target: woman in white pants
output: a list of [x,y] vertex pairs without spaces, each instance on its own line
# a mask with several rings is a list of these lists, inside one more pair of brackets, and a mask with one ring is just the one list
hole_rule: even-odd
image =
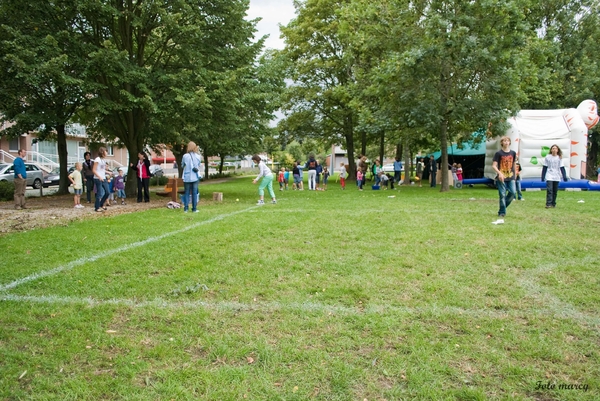
[[309,190],[315,190],[316,188],[316,174],[317,163],[315,159],[314,155],[310,155],[305,167],[308,168],[308,178]]

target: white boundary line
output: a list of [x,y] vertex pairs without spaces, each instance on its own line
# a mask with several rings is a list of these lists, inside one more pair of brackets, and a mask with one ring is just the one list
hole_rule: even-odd
[[513,317],[532,316],[541,316],[567,320],[573,319],[593,325],[600,325],[600,318],[573,311],[557,310],[552,308],[500,310],[485,308],[466,309],[458,307],[431,305],[420,307],[404,307],[384,305],[367,305],[363,307],[357,307],[325,304],[316,302],[292,302],[288,303],[270,302],[243,303],[226,301],[220,302],[190,301],[171,301],[160,298],[146,301],[136,301],[129,299],[116,299],[100,300],[89,297],[28,296],[5,294],[0,297],[0,301],[24,302],[53,305],[79,305],[91,307],[114,306],[123,306],[135,308],[188,309],[199,309],[219,311],[272,313],[278,311],[293,311],[323,313],[346,315],[367,315],[372,314],[383,315],[388,314],[419,315],[424,314],[434,316],[456,315],[474,318],[481,318],[504,319]]
[[16,288],[20,285],[46,277],[52,276],[61,272],[71,270],[86,263],[91,262],[138,247],[161,240],[165,238],[185,232],[195,228],[221,220],[232,216],[250,211],[260,206],[254,206],[249,208],[231,213],[214,217],[208,220],[201,221],[173,232],[166,233],[114,249],[109,249],[98,254],[81,258],[62,266],[57,267],[53,269],[42,271],[26,277],[21,278],[4,285],[0,285],[0,292],[5,292],[8,290]]
[[[367,314],[430,314],[434,316],[449,315],[463,315],[478,318],[505,318],[526,315],[549,316],[562,319],[573,319],[593,325],[600,326],[600,317],[583,313],[569,303],[561,300],[538,284],[535,277],[541,273],[546,274],[558,267],[558,263],[550,263],[528,271],[518,283],[532,298],[548,306],[544,308],[534,309],[497,310],[483,308],[467,309],[456,307],[431,305],[423,307],[405,307],[374,305],[367,305],[363,307],[351,307],[313,302],[293,302],[289,303],[271,302],[261,302],[250,304],[235,302],[227,302],[183,301],[175,302],[159,298],[147,301],[136,301],[128,299],[119,299],[99,300],[89,297],[27,296],[8,294],[0,295],[0,301],[25,302],[48,304],[85,305],[92,307],[107,305],[116,305],[140,308],[148,307],[165,308],[203,309],[220,311],[269,312],[284,310],[352,315]],[[65,265],[31,275],[0,286],[0,294],[23,284],[70,270],[78,266],[157,241],[208,224],[239,214],[257,209],[258,205],[249,208],[198,222],[178,230],[153,237],[114,249],[107,250],[102,253],[78,259]],[[597,258],[588,256],[584,260],[597,262]]]

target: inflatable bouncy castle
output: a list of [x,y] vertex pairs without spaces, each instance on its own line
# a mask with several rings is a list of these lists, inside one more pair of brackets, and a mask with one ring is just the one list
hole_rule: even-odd
[[[511,138],[511,149],[515,151],[522,168],[521,176],[524,181],[530,180],[541,181],[542,162],[553,144],[557,144],[562,150],[564,164],[568,176],[575,181],[585,177],[585,165],[587,157],[587,148],[588,130],[595,126],[599,119],[596,102],[589,100],[585,100],[575,109],[549,110],[522,110],[514,117],[508,120],[511,126],[505,135]],[[496,174],[492,168],[492,160],[495,153],[501,148],[498,137],[486,141],[485,177],[493,180]]]

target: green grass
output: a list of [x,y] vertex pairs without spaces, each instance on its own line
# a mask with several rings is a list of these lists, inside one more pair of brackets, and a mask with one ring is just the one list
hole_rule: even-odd
[[[221,184],[201,185],[202,203],[198,215],[164,208],[2,236],[0,268],[0,399],[57,400],[237,399],[274,400],[595,400],[600,398],[599,228],[600,192],[559,192],[557,209],[544,209],[545,192],[524,192],[526,201],[510,205],[505,225],[493,226],[498,206],[496,191],[479,187],[441,193],[429,188],[403,188],[399,191],[357,191],[353,184],[344,192],[333,182],[327,192],[276,191],[279,204],[256,207],[256,188],[248,177]],[[560,384],[587,385],[587,391],[559,389]],[[225,193],[222,204],[209,200],[213,191]],[[556,389],[536,389],[537,382],[556,384]]]

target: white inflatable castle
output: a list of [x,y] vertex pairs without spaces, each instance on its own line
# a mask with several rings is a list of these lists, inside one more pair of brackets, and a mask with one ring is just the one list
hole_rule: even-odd
[[[595,126],[599,120],[596,103],[591,100],[585,100],[576,109],[548,110],[522,110],[508,121],[512,127],[505,134],[511,138],[511,150],[515,151],[522,168],[521,179],[541,179],[542,161],[549,152],[551,145],[556,144],[561,148],[563,155],[563,160],[567,174],[571,179],[579,179],[585,176],[585,165],[587,158],[587,150],[588,130]],[[494,179],[496,174],[492,168],[492,160],[495,153],[501,148],[499,140],[501,138],[497,137],[487,141],[484,174],[486,178]]]

